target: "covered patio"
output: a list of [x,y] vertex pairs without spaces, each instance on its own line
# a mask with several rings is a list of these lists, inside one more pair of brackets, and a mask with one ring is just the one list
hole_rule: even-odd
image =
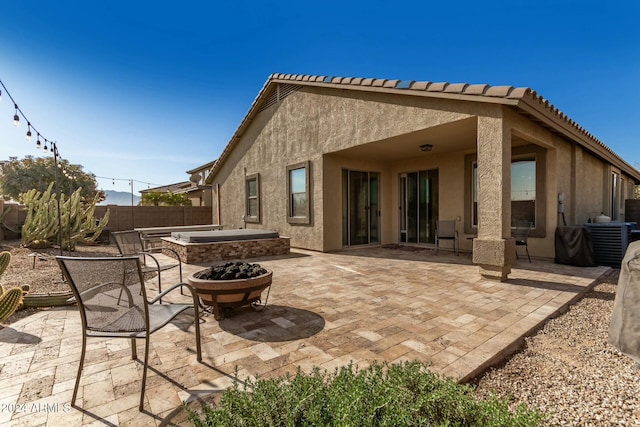
[[[230,387],[236,368],[240,379],[257,376],[268,377],[319,367],[329,370],[354,362],[364,367],[373,360],[393,362],[419,360],[429,363],[435,371],[466,381],[517,348],[522,338],[579,297],[608,267],[580,268],[540,261],[518,262],[505,282],[483,279],[468,257],[434,253],[429,249],[412,250],[397,245],[326,253],[293,249],[289,255],[251,260],[274,271],[268,309],[257,313],[246,308],[219,322],[208,314],[201,325],[204,364],[196,362],[193,326],[185,333],[181,330],[189,325],[189,316],[151,336],[151,358],[144,413],[138,412],[142,364],[131,360],[128,340],[90,339],[76,409],[69,406],[80,354],[81,338],[80,316],[75,308],[59,308],[41,311],[0,330],[0,395],[4,410],[0,414],[0,422],[31,426],[64,424],[73,425],[157,425],[184,420],[180,403],[202,398]],[[177,280],[177,272],[165,271],[162,281],[168,284]],[[206,266],[186,265],[185,276]]]

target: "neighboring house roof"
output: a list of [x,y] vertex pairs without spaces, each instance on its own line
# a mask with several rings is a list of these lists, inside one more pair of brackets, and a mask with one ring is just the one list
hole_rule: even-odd
[[213,167],[217,160],[213,160],[213,161],[207,163],[203,165],[197,167],[190,170],[186,171],[187,174],[192,174],[197,173],[203,170],[207,170],[212,168],[210,167]]
[[[191,180],[182,182],[141,190],[140,193],[159,192],[163,193],[170,192],[175,194],[182,193],[187,193],[191,191],[198,190],[205,188],[210,188],[210,186],[200,184]],[[187,171],[185,173],[192,175],[205,171],[209,171],[215,164],[218,160],[214,160],[207,163]]]
[[[554,132],[569,138],[632,176],[636,183],[640,183],[640,172],[630,165],[606,145],[530,88],[507,86],[492,86],[485,84],[475,84],[419,81],[407,80],[392,80],[369,78],[338,77],[286,74],[272,74],[268,79],[254,100],[248,112],[236,130],[217,161],[207,179],[207,183],[211,183],[212,179],[253,119],[263,108],[276,102],[281,95],[275,89],[278,83],[288,85],[310,86],[396,94],[460,100],[489,103],[497,103],[514,107],[520,112]],[[289,92],[296,88],[288,88]]]
[[185,189],[189,188],[193,185],[190,181],[181,182],[152,188],[150,188],[145,190],[141,190],[140,193],[159,192],[164,193],[168,192],[177,193],[181,192]]

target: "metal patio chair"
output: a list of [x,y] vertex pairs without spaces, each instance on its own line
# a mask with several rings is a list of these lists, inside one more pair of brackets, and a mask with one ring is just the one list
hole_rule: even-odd
[[[145,339],[145,350],[139,410],[143,410],[147,371],[149,359],[150,335],[162,328],[177,316],[186,310],[193,308],[198,362],[202,362],[200,338],[199,312],[197,295],[191,286],[185,283],[179,283],[171,287],[151,301],[147,300],[139,257],[117,257],[91,258],[58,256],[56,258],[65,277],[71,288],[79,308],[82,324],[82,350],[71,405],[75,404],[85,357],[87,337],[114,338],[131,339],[132,360],[137,358],[136,339]],[[191,293],[193,303],[183,304],[168,304],[156,303],[160,298],[179,287],[186,287]]]
[[517,247],[520,246],[524,246],[529,261],[531,264],[531,259],[528,250],[528,239],[531,228],[532,223],[528,221],[517,220],[515,229],[512,232],[512,237],[514,238],[516,247],[516,256],[518,260],[519,258]]
[[[134,230],[129,231],[113,232],[111,234],[121,255],[124,256],[136,256],[140,258],[142,273],[157,273],[158,285],[158,294],[162,293],[161,280],[161,272],[175,267],[179,267],[179,281],[183,282],[182,271],[182,263],[178,254],[175,250],[165,247],[157,247],[145,249],[139,232]],[[169,251],[173,253],[177,261],[171,260],[171,262],[160,262],[158,255],[162,255],[163,250]],[[163,256],[165,259],[170,257]]]
[[439,250],[440,240],[451,240],[453,243],[453,249],[455,254],[459,256],[459,246],[458,233],[456,229],[456,220],[437,220],[436,222],[435,245],[436,243],[436,256]]

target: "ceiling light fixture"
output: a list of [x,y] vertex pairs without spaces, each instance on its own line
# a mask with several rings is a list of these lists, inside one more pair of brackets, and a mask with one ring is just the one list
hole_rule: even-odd
[[420,150],[424,152],[427,152],[432,151],[433,147],[433,145],[431,144],[424,144],[420,146]]

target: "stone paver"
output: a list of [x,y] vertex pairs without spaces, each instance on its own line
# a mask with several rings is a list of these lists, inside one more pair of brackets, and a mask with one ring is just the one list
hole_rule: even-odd
[[[84,370],[77,401],[78,408],[69,407],[81,346],[80,314],[74,308],[59,308],[41,311],[0,331],[0,425],[154,425],[181,418],[180,403],[228,388],[236,369],[241,378],[273,376],[310,370],[315,366],[331,370],[352,362],[364,367],[374,360],[393,362],[417,359],[431,364],[433,370],[463,380],[473,377],[495,361],[517,348],[523,337],[580,296],[608,267],[579,268],[540,261],[520,262],[504,284],[482,279],[467,257],[383,248],[368,248],[328,254],[297,250],[286,256],[251,260],[275,271],[267,310],[257,312],[244,308],[218,323],[208,314],[201,325],[204,364],[196,362],[193,326],[185,330],[191,317],[187,314],[151,337],[150,362],[144,413],[137,412],[142,370],[141,362],[132,361],[127,340],[89,339]],[[177,280],[177,270],[163,272],[163,284]],[[204,266],[189,265],[183,270],[186,276]],[[143,342],[138,343],[138,356],[143,354]]]

